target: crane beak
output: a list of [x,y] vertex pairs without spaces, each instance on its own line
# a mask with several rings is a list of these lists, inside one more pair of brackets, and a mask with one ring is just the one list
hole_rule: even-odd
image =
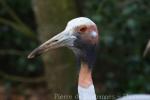
[[149,53],[150,49],[150,40],[149,40],[145,50],[143,55],[144,57]]
[[50,39],[35,49],[31,52],[28,56],[29,59],[34,58],[34,57],[39,55],[43,53],[48,51],[49,50],[61,47],[72,47],[74,43],[73,43],[76,38],[74,35],[69,33],[70,32],[64,31],[60,33]]

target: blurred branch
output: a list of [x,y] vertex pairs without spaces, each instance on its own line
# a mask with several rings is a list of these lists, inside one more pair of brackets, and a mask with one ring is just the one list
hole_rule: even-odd
[[15,21],[21,24],[23,24],[23,22],[19,19],[17,15],[12,9],[13,8],[10,8],[4,0],[1,0],[0,2],[2,5],[8,12]]
[[13,18],[15,22],[9,20],[2,17],[0,17],[0,23],[5,24],[17,30],[18,31],[22,32],[23,34],[33,39],[35,39],[35,37],[34,33],[28,26],[24,24],[24,22],[20,20],[20,19],[17,15],[12,9],[12,8],[9,7],[4,0],[0,0],[0,2],[3,6],[8,12],[11,17]]
[[17,29],[17,25],[13,22],[1,17],[0,18],[0,23],[2,23],[10,26],[16,29]]
[[[8,74],[1,71],[0,72],[0,76],[4,77],[4,78],[9,80],[21,82],[28,83],[37,83],[44,82],[45,81],[45,77],[41,76],[36,78],[26,78],[17,76],[13,76]],[[19,51],[19,50],[10,49],[8,50],[0,49],[0,55],[27,55],[28,52]]]
[[14,22],[1,17],[0,18],[0,23],[7,25],[18,31],[22,32],[23,34],[33,39],[35,39],[35,37],[33,33],[28,27],[20,25],[20,24]]
[[0,49],[0,55],[27,55],[28,52],[27,51],[25,52],[26,51],[22,51],[11,49],[7,50],[3,49]]
[[149,40],[145,49],[143,54],[144,58],[149,52],[150,48],[150,40]]
[[16,76],[10,75],[5,73],[1,71],[0,72],[0,76],[1,76],[6,79],[14,81],[22,82],[27,83],[36,83],[45,82],[45,77],[42,76],[34,78],[29,78],[28,76],[28,78]]

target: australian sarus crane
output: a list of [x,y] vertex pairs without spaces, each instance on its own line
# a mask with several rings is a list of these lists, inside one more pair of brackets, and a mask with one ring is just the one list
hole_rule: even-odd
[[84,17],[78,17],[80,18],[71,19],[73,20],[69,21],[65,29],[61,32],[44,43],[32,51],[28,56],[28,58],[33,58],[36,56],[53,49],[61,47],[67,47],[73,51],[77,58],[80,66],[79,76],[78,81],[78,89],[79,99],[82,100],[96,100],[95,90],[94,87],[92,79],[92,68],[95,62],[96,54],[96,49],[98,44],[99,38],[99,36],[96,24],[88,18]]
[[[65,29],[61,32],[44,43],[32,51],[28,56],[28,58],[34,58],[34,57],[50,50],[62,47],[67,47],[73,51],[76,56],[78,60],[78,63],[80,68],[78,82],[78,88],[79,100],[96,100],[96,96],[92,78],[92,69],[96,59],[96,49],[98,45],[99,40],[99,36],[97,27],[95,23],[88,18],[84,17],[78,17],[80,18],[71,19],[73,20],[69,21]],[[150,95],[142,94],[137,94],[135,95],[130,95],[119,98],[116,100],[150,100]],[[148,50],[146,48],[145,55]],[[150,46],[146,47],[149,48]]]

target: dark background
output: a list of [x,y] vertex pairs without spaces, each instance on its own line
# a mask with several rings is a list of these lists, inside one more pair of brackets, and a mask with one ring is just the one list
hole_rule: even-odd
[[[59,6],[63,1],[56,0],[56,8],[52,6],[48,6],[47,9],[54,9],[54,12],[50,13],[44,13],[50,18],[49,23],[53,20],[62,20],[51,23],[51,26],[46,23],[47,27],[53,27],[47,32],[51,33],[51,29],[56,28],[57,32],[61,31],[69,20],[78,16],[85,16],[91,19],[96,23],[99,30],[100,38],[99,49],[97,55],[97,61],[93,71],[93,78],[97,94],[106,95],[111,95],[120,96],[125,94],[140,93],[150,93],[150,59],[148,54],[144,59],[143,54],[147,42],[150,36],[150,0],[85,0],[81,2],[80,0],[69,0],[73,3],[68,3],[64,0],[64,5],[69,5],[70,9],[73,6],[69,4],[74,4],[74,10],[71,10],[72,16],[67,17],[63,17],[69,10],[60,11]],[[35,59],[31,60],[27,60],[27,55],[36,47],[42,42],[53,36],[55,33],[52,34],[42,40],[38,37],[42,35],[40,30],[40,26],[42,22],[38,21],[38,14],[35,14],[34,6],[33,1],[42,3],[47,1],[45,0],[1,0],[0,3],[0,94],[0,100],[47,100],[49,93],[55,93],[48,89],[47,83],[50,84],[55,84],[56,81],[47,81],[45,73],[55,72],[54,64],[51,70],[45,72],[45,67],[47,64],[41,56]],[[51,62],[57,61],[62,67],[57,68],[65,68],[65,75],[68,76],[72,75],[72,76],[76,77],[76,69],[77,69],[75,64],[74,56],[71,51],[70,51],[63,48],[56,52],[60,52],[61,56],[53,54],[48,60]],[[64,87],[67,88],[68,93],[75,94],[77,93],[77,78],[68,77],[74,81],[66,82]],[[56,75],[55,80],[59,83],[67,81],[63,76]],[[74,69],[68,70],[74,72],[67,72],[67,68],[63,66],[69,66],[69,68],[76,68],[75,70]],[[54,73],[49,76],[53,78]],[[55,2],[50,0],[46,0],[50,2]],[[36,13],[41,12],[38,9]],[[43,34],[49,34],[43,32]],[[54,16],[52,15],[57,14]]]

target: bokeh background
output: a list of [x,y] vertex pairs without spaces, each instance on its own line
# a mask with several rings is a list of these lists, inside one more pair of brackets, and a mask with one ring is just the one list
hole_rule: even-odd
[[[150,58],[148,55],[144,59],[143,54],[147,42],[150,37],[150,1],[148,0],[74,0],[0,0],[0,100],[70,100],[60,96],[66,96],[70,95],[73,96],[77,95],[77,79],[78,67],[76,67],[74,54],[69,50],[65,48],[57,49],[31,60],[27,59],[27,55],[40,44],[64,29],[67,22],[73,18],[81,16],[86,16],[93,20],[98,26],[100,37],[99,49],[97,53],[97,61],[93,71],[93,79],[97,95],[118,97],[126,94],[141,93],[150,93]],[[57,95],[61,98],[55,97]]]

